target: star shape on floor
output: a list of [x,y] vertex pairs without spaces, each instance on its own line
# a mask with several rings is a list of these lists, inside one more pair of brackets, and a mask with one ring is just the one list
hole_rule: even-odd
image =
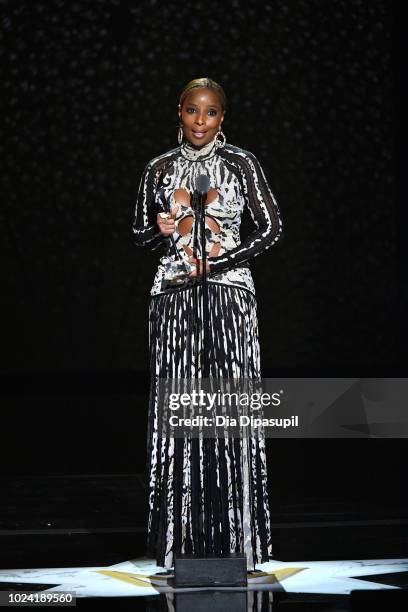
[[[347,595],[353,590],[399,589],[392,584],[391,576],[396,573],[408,571],[408,559],[370,559],[364,560],[318,561],[294,561],[284,562],[276,560],[257,565],[257,573],[248,572],[248,590],[273,590],[291,593],[340,594]],[[163,570],[153,560],[144,557],[108,566],[58,568],[20,569],[0,569],[0,583],[12,585],[14,583],[31,585],[40,584],[48,584],[53,585],[41,592],[73,592],[78,597],[147,596],[187,589],[175,589],[169,580],[170,576],[160,575]],[[384,574],[390,574],[390,584],[384,583]],[[375,582],[375,575],[382,576],[382,582]],[[190,591],[209,590],[197,588],[188,589]],[[233,587],[225,587],[220,590],[228,589],[233,590]]]

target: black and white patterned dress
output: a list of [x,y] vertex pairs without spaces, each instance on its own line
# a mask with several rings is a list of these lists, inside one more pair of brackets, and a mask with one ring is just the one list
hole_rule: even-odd
[[[163,199],[169,204],[179,203],[174,236],[177,248],[184,256],[191,254],[194,214],[191,204],[178,202],[175,190],[182,189],[191,197],[198,175],[207,174],[214,196],[206,206],[206,250],[210,265],[207,281],[210,337],[208,346],[209,376],[216,378],[260,378],[260,361],[255,291],[248,261],[275,243],[283,230],[279,209],[259,163],[253,154],[229,144],[222,146],[215,140],[198,148],[185,139],[182,145],[151,160],[146,166],[140,184],[132,229],[135,244],[165,248],[153,283],[149,313],[149,340],[151,379],[148,428],[149,508],[147,554],[155,559],[160,567],[173,567],[175,553],[191,553],[201,555],[220,555],[232,552],[246,553],[248,569],[254,569],[256,563],[267,561],[272,554],[270,516],[267,489],[265,442],[263,438],[184,439],[159,437],[157,423],[157,387],[159,378],[195,378],[201,376],[200,347],[193,332],[197,304],[201,316],[202,286],[189,278],[181,285],[170,287],[163,285],[164,265],[169,254],[169,240],[161,234],[156,223],[157,212],[161,212]],[[253,232],[241,242],[239,228],[244,207],[248,207],[255,227]]]

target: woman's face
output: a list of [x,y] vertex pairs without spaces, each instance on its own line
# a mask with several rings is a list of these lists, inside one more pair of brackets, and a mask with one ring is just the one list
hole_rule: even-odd
[[224,116],[218,95],[214,90],[207,88],[197,88],[190,92],[184,100],[181,110],[179,110],[179,117],[182,123],[184,136],[193,144],[197,146],[205,145],[212,140],[221,126]]

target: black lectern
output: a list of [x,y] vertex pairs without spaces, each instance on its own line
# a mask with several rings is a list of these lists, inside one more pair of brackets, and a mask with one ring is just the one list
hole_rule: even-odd
[[247,586],[247,560],[244,554],[231,553],[220,557],[210,556],[201,558],[193,555],[175,555],[174,563],[175,573],[175,577],[174,581],[175,587],[218,587],[227,586],[232,587]]

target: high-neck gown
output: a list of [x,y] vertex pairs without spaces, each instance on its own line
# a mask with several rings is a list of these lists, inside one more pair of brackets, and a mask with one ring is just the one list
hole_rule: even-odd
[[[184,140],[180,146],[154,158],[145,167],[140,183],[132,226],[134,243],[163,251],[153,283],[149,311],[149,348],[151,377],[147,441],[149,489],[147,555],[155,559],[159,567],[172,568],[175,554],[222,556],[231,552],[246,554],[248,569],[254,569],[256,564],[269,560],[272,555],[270,512],[267,488],[267,470],[264,437],[223,438],[206,440],[186,438],[160,437],[158,429],[158,379],[196,378],[202,376],[202,362],[193,331],[192,318],[198,313],[194,309],[194,291],[198,292],[199,324],[202,285],[187,277],[181,284],[170,286],[164,282],[165,264],[172,255],[174,247],[160,232],[156,222],[157,214],[165,207],[178,205],[175,221],[174,244],[184,259],[192,254],[195,211],[192,198],[198,176],[204,174],[209,178],[211,193],[205,206],[205,246],[210,268],[207,278],[207,293],[209,322],[208,359],[211,377],[226,379],[261,379],[260,357],[255,289],[249,265],[250,260],[276,243],[282,233],[282,223],[278,205],[257,159],[253,154],[238,147],[214,139],[201,147]],[[252,232],[241,241],[240,224],[245,207],[249,210],[254,226]]]

